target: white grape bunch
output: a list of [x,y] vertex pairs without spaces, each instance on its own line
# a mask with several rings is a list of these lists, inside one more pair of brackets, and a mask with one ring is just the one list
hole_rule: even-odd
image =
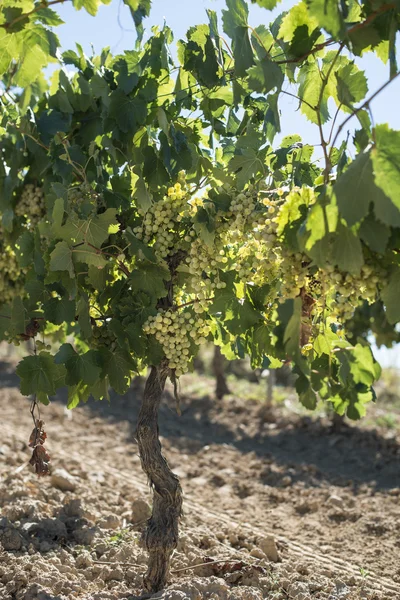
[[15,214],[20,217],[24,217],[26,222],[26,226],[30,228],[35,226],[45,214],[45,207],[44,194],[42,188],[32,183],[29,183],[24,186],[15,206]]

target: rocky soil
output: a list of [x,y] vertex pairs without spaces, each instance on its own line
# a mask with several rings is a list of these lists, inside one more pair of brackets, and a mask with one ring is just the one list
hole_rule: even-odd
[[213,399],[211,379],[182,378],[182,416],[176,414],[172,390],[167,389],[160,419],[162,440],[168,460],[181,479],[185,494],[180,544],[174,555],[169,588],[152,596],[144,594],[141,584],[147,557],[140,545],[140,533],[150,512],[151,495],[141,470],[134,435],[143,381],[136,379],[126,397],[116,397],[112,403],[91,403],[68,412],[62,397],[42,409],[52,466],[52,476],[38,479],[29,468],[30,449],[27,444],[32,425],[28,400],[19,394],[12,363],[0,363],[0,404],[2,427],[0,442],[0,600],[104,600],[157,598],[161,600],[395,600],[400,599],[400,448],[398,430],[352,425],[335,432],[328,419],[312,418],[297,413],[284,404],[269,410],[261,402],[230,396],[223,401]]

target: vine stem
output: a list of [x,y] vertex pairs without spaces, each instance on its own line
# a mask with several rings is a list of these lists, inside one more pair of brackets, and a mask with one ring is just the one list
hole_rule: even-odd
[[329,175],[332,168],[331,161],[331,156],[327,149],[328,144],[325,140],[322,124],[321,115],[321,106],[323,98],[324,93],[335,65],[344,47],[344,42],[342,42],[335,56],[330,65],[326,74],[321,73],[322,83],[317,105],[316,108],[318,126],[320,134],[321,144],[323,151],[325,163],[324,178],[325,183],[328,183],[329,179]]
[[178,534],[179,520],[182,510],[182,490],[178,478],[171,470],[163,454],[159,438],[158,411],[169,370],[167,361],[163,361],[160,365],[151,367],[151,371],[146,382],[142,403],[139,415],[136,434],[142,467],[148,478],[150,484],[153,489],[153,504],[152,513],[142,537],[142,541],[149,554],[148,568],[144,580],[145,588],[149,591],[157,592],[166,585],[168,576],[171,556],[178,543]]

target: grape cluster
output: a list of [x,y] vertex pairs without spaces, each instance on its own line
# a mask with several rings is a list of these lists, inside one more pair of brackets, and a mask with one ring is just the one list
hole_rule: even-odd
[[18,264],[17,256],[11,246],[4,242],[4,235],[0,226],[0,305],[10,303],[16,295],[22,295],[23,287],[23,276],[25,272]]
[[32,227],[45,215],[45,209],[44,194],[42,188],[38,187],[33,184],[26,184],[23,189],[15,207],[15,215],[26,218],[26,224],[28,227]]
[[344,322],[352,317],[357,306],[364,300],[371,304],[376,301],[378,292],[378,283],[385,280],[385,274],[383,269],[366,263],[361,269],[360,274],[356,275],[348,273],[346,274],[331,266],[321,269],[319,278],[328,278],[331,283],[330,290],[330,295],[332,299],[331,306],[331,312],[333,317],[337,318],[340,322]]
[[113,352],[117,349],[117,341],[116,337],[109,329],[106,324],[102,324],[101,326],[95,325],[92,331],[93,335],[91,344],[93,348],[106,348]]
[[214,247],[205,245],[198,237],[191,243],[186,262],[187,268],[191,277],[190,286],[198,299],[203,300],[209,298],[214,289],[223,289],[227,284],[219,279],[219,269],[224,267],[228,260],[223,247],[219,251]]
[[171,369],[175,369],[176,376],[179,377],[189,370],[190,365],[193,354],[193,344],[197,346],[205,343],[210,330],[209,326],[202,315],[203,309],[199,303],[195,302],[193,306],[193,310],[187,310],[183,312],[175,310],[160,310],[156,316],[150,316],[143,327],[144,332],[155,337],[162,347]]
[[243,232],[247,223],[252,222],[251,216],[256,206],[257,198],[257,194],[252,190],[250,189],[245,192],[242,192],[234,196],[230,205],[230,211],[234,218],[230,228]]
[[190,209],[188,202],[190,196],[183,185],[178,181],[174,186],[169,188],[166,196],[161,201],[154,203],[143,216],[143,221],[142,225],[134,228],[135,235],[145,243],[153,246],[156,254],[159,258],[164,259],[170,254],[172,249],[175,252],[178,248],[180,239],[177,235],[176,229],[177,223],[181,221],[186,212]]

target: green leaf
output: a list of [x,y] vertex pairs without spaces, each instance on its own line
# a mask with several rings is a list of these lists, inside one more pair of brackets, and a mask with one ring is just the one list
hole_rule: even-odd
[[337,81],[337,98],[339,103],[351,109],[355,103],[359,102],[365,98],[368,88],[367,80],[363,71],[359,70],[357,66],[353,63],[349,63],[335,72],[335,76]]
[[333,38],[337,39],[344,35],[345,27],[344,20],[340,10],[341,4],[336,0],[306,0],[307,5],[310,15],[316,19],[320,27],[326,30]]
[[55,248],[50,255],[50,260],[49,269],[52,271],[61,271],[65,270],[68,271],[71,278],[75,277],[74,267],[72,259],[72,250],[65,241],[61,241],[63,242],[58,242]]
[[273,10],[281,0],[252,0],[250,1],[254,4],[258,4],[259,6],[268,10]]
[[152,147],[149,146],[145,148],[143,153],[144,157],[143,174],[144,177],[150,186],[155,189],[169,183],[170,179],[169,175],[162,161]]
[[235,32],[236,27],[247,27],[248,21],[248,6],[244,0],[226,0],[226,3],[228,10],[223,10],[222,13],[223,31],[232,39],[234,38]]
[[391,130],[387,125],[379,125],[375,127],[375,145],[371,152],[375,181],[377,185],[382,189],[384,193],[393,203],[396,207],[400,209],[400,131]]
[[241,154],[236,154],[229,163],[229,167],[232,172],[236,174],[238,188],[243,189],[246,184],[264,167],[256,151],[250,148],[246,148],[241,151]]
[[89,221],[85,235],[86,242],[100,248],[101,246],[111,233],[115,233],[119,230],[119,225],[116,219],[116,208],[108,208],[105,212],[95,216],[94,218]]
[[88,386],[82,383],[68,388],[68,393],[67,408],[71,410],[72,409],[79,405],[80,402],[87,402],[90,396],[90,392]]
[[381,254],[385,252],[390,236],[390,228],[375,220],[370,214],[362,223],[358,233],[360,237],[372,251]]
[[136,370],[136,363],[127,351],[118,348],[117,350],[112,353],[107,351],[105,364],[104,367],[104,371],[108,374],[110,385],[117,393],[122,394],[126,393],[129,388],[131,377],[131,373]]
[[106,268],[100,269],[93,265],[89,265],[88,274],[88,281],[93,287],[96,290],[102,291],[106,287],[108,273]]
[[23,302],[20,296],[17,296],[13,299],[11,312],[10,333],[15,337],[25,333],[27,321],[25,308],[24,307]]
[[234,31],[233,42],[233,54],[235,62],[235,73],[240,77],[246,76],[248,69],[254,64],[253,51],[250,43],[248,27],[237,26]]
[[278,91],[280,90],[284,80],[284,75],[280,66],[266,57],[262,60],[257,60],[256,65],[250,68],[248,72],[249,77],[248,82],[250,88],[259,93],[267,93],[276,87]]
[[55,364],[53,356],[47,352],[40,352],[39,354],[26,357],[17,365],[16,372],[21,381],[21,393],[26,396],[40,393],[52,396],[56,394],[58,388],[63,385],[66,370],[64,366]]
[[52,298],[43,304],[43,308],[46,319],[50,322],[57,325],[61,325],[61,324],[75,321],[75,300],[69,300],[66,296],[60,299],[56,298]]
[[80,262],[95,266],[100,269],[103,269],[108,264],[101,252],[90,246],[86,244],[78,246],[72,250],[73,255],[75,262]]
[[157,300],[164,297],[166,293],[165,281],[169,281],[170,277],[169,271],[157,265],[149,263],[141,263],[139,268],[133,271],[130,276],[132,291],[143,291],[147,292]]
[[337,207],[332,203],[325,205],[316,202],[310,209],[306,223],[306,229],[310,234],[305,243],[305,249],[308,251],[320,240],[330,233],[336,231],[338,219],[338,212]]
[[94,384],[100,379],[101,369],[99,365],[99,360],[98,353],[94,350],[90,350],[83,354],[78,354],[69,343],[65,343],[60,348],[54,358],[55,364],[64,364],[67,372],[65,382],[68,385],[77,385],[81,383],[90,386]]
[[361,220],[368,214],[370,205],[374,200],[376,187],[371,180],[371,170],[369,153],[361,153],[357,157],[337,180],[334,186],[334,190],[340,212],[350,227]]
[[303,392],[299,394],[299,399],[302,405],[306,408],[310,410],[315,410],[315,409],[317,405],[317,398],[316,394],[313,390],[310,385],[309,385],[307,389]]
[[298,83],[299,83],[298,94],[301,99],[300,110],[313,124],[318,124],[318,113],[316,109],[320,101],[320,109],[319,113],[322,124],[326,123],[330,117],[328,107],[328,90],[326,86],[323,92],[320,100],[323,83],[318,65],[315,61],[310,64],[305,64],[299,72]]
[[370,347],[359,344],[358,343],[350,353],[350,371],[355,383],[361,383],[369,386],[373,384],[380,374],[380,369],[378,364],[374,359]]
[[152,198],[151,194],[147,188],[146,184],[143,178],[135,172],[133,170],[131,173],[131,185],[132,197],[136,200],[136,205],[144,211],[147,211],[152,205]]
[[134,97],[128,96],[121,90],[118,89],[113,91],[110,97],[109,114],[110,118],[114,118],[119,128],[122,132],[131,134],[132,135],[145,123],[147,115],[147,105],[145,99],[139,96]]
[[358,274],[364,262],[361,243],[359,239],[351,230],[340,224],[332,246],[332,259],[335,265],[344,272]]
[[98,8],[100,4],[100,0],[72,0],[73,5],[78,11],[82,8],[84,8],[90,15],[95,16],[97,13]]
[[396,269],[390,277],[389,282],[384,288],[381,293],[381,297],[385,305],[386,309],[387,318],[390,324],[394,324],[400,321],[400,271]]

